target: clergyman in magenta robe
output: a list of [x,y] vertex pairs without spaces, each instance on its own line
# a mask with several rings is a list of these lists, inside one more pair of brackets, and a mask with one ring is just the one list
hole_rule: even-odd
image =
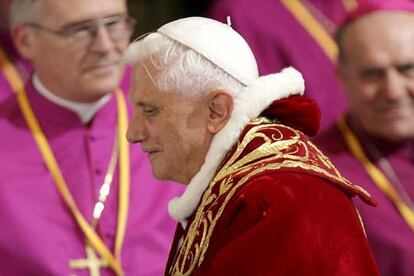
[[[58,192],[55,183],[45,165],[13,95],[0,104],[0,130],[2,134],[0,152],[0,219],[2,227],[0,233],[0,275],[89,275],[87,270],[70,270],[68,264],[69,260],[85,258],[85,238]],[[90,220],[97,194],[106,173],[111,154],[117,120],[117,108],[114,96],[98,111],[89,124],[83,124],[77,114],[48,100],[38,92],[30,81],[27,86],[29,100],[51,145],[72,195],[83,215]],[[150,166],[144,153],[136,147],[130,150],[131,184],[129,210],[127,228],[122,251],[122,264],[126,275],[161,275],[165,265],[175,225],[166,212],[167,202],[182,190],[177,184],[157,181],[152,176]],[[118,169],[116,169],[111,189],[98,229],[106,244],[112,249],[116,231],[118,211]],[[114,275],[108,270],[101,270],[101,275]],[[127,86],[125,81],[121,88],[126,92]]]
[[[17,47],[25,57],[30,58],[36,72],[27,82],[25,95],[23,90],[9,96],[0,103],[0,275],[14,276],[29,275],[115,275],[114,271],[126,275],[162,275],[173,233],[174,223],[168,216],[166,209],[167,201],[183,189],[174,183],[160,183],[151,176],[151,169],[143,152],[135,148],[130,150],[125,139],[126,126],[118,122],[118,114],[129,115],[117,107],[117,101],[113,91],[120,87],[123,92],[116,92],[119,98],[126,97],[129,80],[128,74],[122,83],[124,68],[122,56],[133,28],[133,22],[127,15],[126,0],[72,0],[68,1],[40,1],[21,1],[27,6],[11,6],[16,10],[20,8],[17,18],[13,18],[12,31]],[[23,100],[26,93],[28,98],[27,105],[32,107],[34,115],[29,118],[37,120],[52,151],[74,202],[88,224],[93,224],[92,215],[94,206],[105,206],[102,215],[94,228],[104,245],[100,247],[91,242],[90,246],[69,207],[63,199],[34,139],[39,136],[40,131],[31,132],[23,115],[18,99]],[[119,256],[115,256],[121,265],[112,261],[110,270],[102,260],[105,254],[98,254],[106,246],[111,253],[115,253],[120,236],[123,241]],[[105,178],[112,169],[114,169],[108,196],[98,201]],[[83,265],[86,257],[92,261],[91,247],[95,248],[95,259],[100,258],[100,268]],[[119,231],[119,210],[127,209],[125,231]],[[130,185],[129,195],[120,200],[120,186]],[[130,180],[120,183],[119,178],[126,170],[130,175]],[[130,153],[129,164],[122,162],[125,152]],[[122,139],[127,149],[117,146]],[[125,202],[128,208],[119,208],[120,202]],[[35,11],[43,15],[37,19]],[[110,160],[116,160],[112,166]]]
[[[354,200],[354,203],[357,207],[362,217],[371,247],[376,258],[382,275],[387,276],[397,275],[404,276],[413,275],[414,271],[414,235],[413,231],[397,211],[395,206],[390,200],[376,185],[367,173],[363,166],[357,161],[348,148],[340,131],[335,124],[324,132],[315,141],[318,146],[326,153],[335,165],[349,180],[362,186],[378,201],[378,206],[375,208],[368,206],[358,199]],[[414,177],[414,142],[401,144],[391,143],[383,139],[371,137],[369,138],[388,160],[410,198],[414,200],[414,187],[412,184]],[[374,164],[378,164],[379,160],[373,159]]]
[[366,189],[378,202],[377,208],[367,208],[357,199],[354,203],[358,208],[365,225],[367,236],[381,272],[385,276],[410,276],[414,274],[414,196],[414,54],[412,47],[414,40],[414,5],[412,1],[394,0],[377,0],[363,5],[348,17],[344,26],[341,30],[341,58],[338,63],[338,75],[342,81],[350,101],[350,107],[347,115],[329,128],[315,140],[316,144],[329,156],[337,168],[350,180]]

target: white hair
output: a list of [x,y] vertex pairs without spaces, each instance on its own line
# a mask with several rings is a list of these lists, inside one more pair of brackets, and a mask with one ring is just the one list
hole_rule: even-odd
[[40,18],[41,14],[41,4],[45,1],[41,0],[12,0],[10,7],[10,25],[13,26],[17,24],[31,22],[36,21]]
[[[173,92],[171,91],[182,93],[189,96],[196,96],[203,95],[211,91],[220,89],[224,90],[233,96],[244,89],[244,85],[198,53],[184,45],[165,36],[156,32],[149,34],[145,37],[131,44],[124,56],[125,61],[130,64],[135,64],[139,63],[144,67],[156,86],[160,91]],[[157,76],[152,76],[145,65],[151,64],[158,72]]]

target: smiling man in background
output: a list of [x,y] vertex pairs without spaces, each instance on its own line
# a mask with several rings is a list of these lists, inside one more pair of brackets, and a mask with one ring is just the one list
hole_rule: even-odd
[[347,178],[368,190],[378,201],[377,209],[369,208],[357,201],[355,203],[359,210],[365,225],[368,239],[383,276],[407,276],[414,275],[414,144],[414,5],[412,1],[395,0],[367,1],[354,12],[350,14],[340,29],[337,37],[340,53],[337,68],[338,75],[343,84],[351,107],[344,117],[319,137],[315,141],[324,151]]
[[0,151],[0,215],[3,227],[0,232],[0,275],[115,275],[161,275],[172,237],[173,225],[165,210],[167,201],[181,189],[172,183],[158,183],[151,175],[150,167],[140,150],[130,151],[125,139],[128,111],[124,97],[127,88],[123,80],[124,66],[121,57],[128,44],[134,23],[127,13],[125,0],[14,0],[11,4],[11,25],[14,41],[21,54],[32,62],[35,72],[24,88],[17,91],[17,95],[7,98],[0,106],[0,132],[2,136]]

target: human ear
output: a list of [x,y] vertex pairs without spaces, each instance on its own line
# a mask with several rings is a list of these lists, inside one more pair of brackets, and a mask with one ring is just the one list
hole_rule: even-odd
[[207,127],[208,131],[213,135],[217,133],[222,129],[223,129],[229,120],[231,116],[233,108],[233,99],[231,95],[224,91],[221,90],[210,93],[209,100],[209,113]]
[[344,93],[348,98],[350,97],[349,94],[351,91],[352,90],[350,78],[350,70],[349,65],[344,62],[342,62],[335,65],[335,73],[337,78],[340,82],[343,88]]
[[345,65],[342,63],[340,63],[339,60],[335,66],[335,74],[338,80],[339,80],[343,83],[344,82],[345,74],[345,67],[344,69]]
[[27,26],[17,25],[18,26],[14,26],[11,30],[11,34],[13,39],[13,41],[20,54],[24,57],[30,60],[32,59],[34,46],[34,40],[33,33]]

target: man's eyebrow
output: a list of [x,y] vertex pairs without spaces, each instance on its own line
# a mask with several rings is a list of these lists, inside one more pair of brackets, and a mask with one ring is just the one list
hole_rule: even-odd
[[414,66],[414,62],[407,62],[396,66],[397,69],[400,70],[412,69]]
[[[60,28],[62,29],[66,29],[81,26],[85,24],[87,24],[95,21],[99,19],[86,19],[84,20],[72,22],[67,23]],[[113,14],[105,17],[101,19],[114,17],[121,16],[122,16],[126,14],[127,13],[116,13],[118,14]]]
[[154,105],[152,104],[141,101],[137,101],[136,104],[137,106],[142,107],[154,107]]
[[150,106],[150,104],[148,104],[140,100],[132,100],[130,101],[134,104],[132,105],[139,107]]

